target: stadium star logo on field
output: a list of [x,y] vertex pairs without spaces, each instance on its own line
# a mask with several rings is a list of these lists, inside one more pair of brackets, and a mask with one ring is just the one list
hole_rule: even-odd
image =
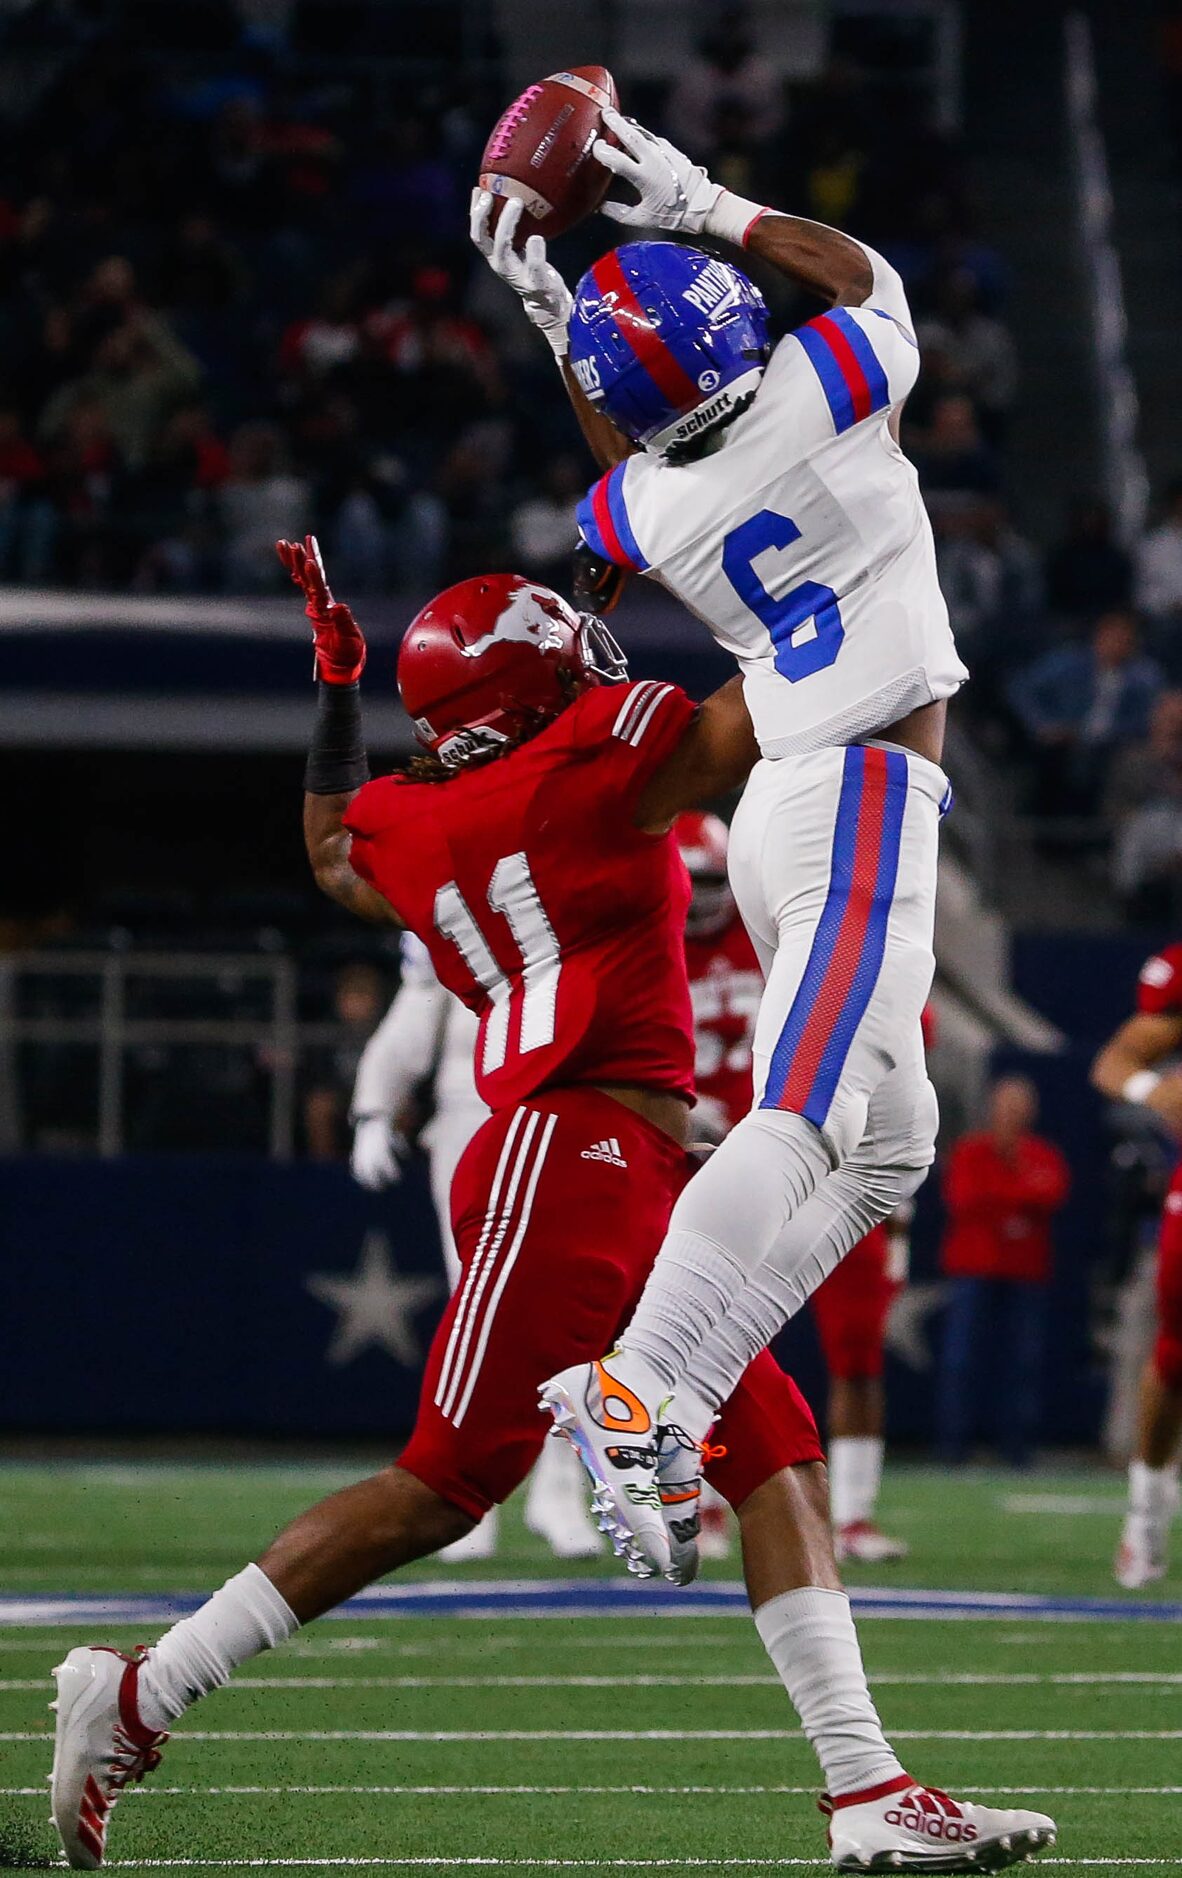
[[397,1273],[387,1236],[380,1231],[370,1230],[363,1241],[356,1269],[352,1275],[313,1273],[305,1281],[305,1290],[337,1312],[337,1321],[325,1358],[332,1366],[345,1366],[371,1347],[382,1349],[404,1368],[418,1368],[424,1354],[411,1319],[440,1295],[441,1283],[428,1277],[402,1277]]
[[891,1306],[885,1333],[885,1347],[905,1366],[918,1372],[929,1370],[933,1364],[933,1357],[926,1332],[927,1320],[942,1307],[946,1291],[945,1285],[938,1282],[908,1285],[895,1299]]

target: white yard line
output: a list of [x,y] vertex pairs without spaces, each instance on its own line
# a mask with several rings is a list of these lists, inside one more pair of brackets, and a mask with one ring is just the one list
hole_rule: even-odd
[[[159,1870],[203,1868],[234,1869],[386,1868],[390,1869],[484,1867],[508,1869],[559,1869],[664,1870],[689,1868],[721,1871],[743,1868],[778,1869],[782,1868],[833,1869],[828,1859],[791,1857],[737,1858],[610,1859],[602,1858],[506,1858],[491,1856],[452,1856],[432,1855],[397,1859],[386,1857],[348,1857],[228,1859],[183,1858],[179,1859],[106,1860],[104,1869]],[[1039,1866],[1068,1866],[1076,1869],[1115,1866],[1151,1868],[1182,1866],[1182,1858],[1097,1857],[1093,1858],[1040,1857]]]
[[[780,1679],[772,1673],[695,1675],[629,1674],[622,1672],[616,1675],[350,1676],[235,1676],[222,1693],[238,1690],[319,1691],[363,1690],[380,1691],[452,1689],[608,1689],[621,1687],[688,1688],[715,1687],[720,1688],[781,1687]],[[869,1674],[874,1686],[936,1688],[948,1685],[972,1687],[1097,1686],[1131,1685],[1182,1689],[1182,1672],[953,1673],[948,1675],[888,1671]],[[0,1678],[0,1693],[36,1692],[49,1686],[43,1678]]]
[[[546,1730],[182,1730],[172,1736],[173,1747],[182,1742],[342,1742],[451,1744],[570,1741],[612,1742],[767,1741],[806,1743],[803,1735],[795,1729],[622,1730],[561,1728]],[[1182,1741],[1182,1729],[1144,1730],[1050,1730],[1033,1729],[967,1730],[943,1729],[892,1729],[892,1739],[925,1742],[1043,1741],[1048,1742],[1121,1741]],[[0,1731],[0,1742],[49,1742],[49,1730]]]
[[[429,1797],[616,1796],[663,1797],[766,1796],[815,1796],[819,1788],[816,1783],[808,1785],[541,1785],[534,1784],[500,1785],[455,1784],[158,1786],[153,1784],[129,1789],[127,1797],[137,1800],[160,1797],[395,1796]],[[1152,1786],[1010,1785],[998,1787],[958,1783],[958,1794],[973,1796],[1182,1796],[1182,1786]],[[34,1786],[0,1787],[0,1797],[45,1797],[45,1782]]]

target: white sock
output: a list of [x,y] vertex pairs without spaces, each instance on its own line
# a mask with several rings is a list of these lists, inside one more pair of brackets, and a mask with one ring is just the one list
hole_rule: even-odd
[[679,1386],[667,1407],[665,1419],[682,1430],[691,1441],[702,1443],[718,1416],[720,1404],[711,1398],[706,1397],[687,1382]]
[[152,1647],[138,1680],[140,1714],[148,1728],[165,1729],[197,1699],[226,1683],[237,1665],[286,1640],[300,1626],[283,1597],[259,1567],[252,1563],[226,1582],[194,1615],[177,1623]]
[[1171,1520],[1178,1504],[1178,1468],[1172,1464],[1159,1469],[1152,1468],[1138,1458],[1130,1462],[1128,1473],[1129,1489],[1129,1511],[1135,1517],[1142,1517],[1158,1523]]
[[796,1114],[774,1110],[755,1110],[745,1116],[677,1199],[667,1236],[634,1315],[620,1341],[624,1351],[643,1358],[671,1389],[681,1381],[698,1346],[723,1319],[786,1225],[830,1171],[831,1162],[819,1130]]
[[832,1522],[837,1527],[872,1519],[876,1506],[883,1469],[884,1441],[878,1437],[832,1437],[828,1449],[828,1470]]
[[848,1598],[844,1592],[807,1586],[777,1595],[755,1611],[755,1625],[799,1716],[804,1733],[818,1756],[829,1793],[836,1797],[890,1780],[905,1772],[887,1742],[870,1695]]

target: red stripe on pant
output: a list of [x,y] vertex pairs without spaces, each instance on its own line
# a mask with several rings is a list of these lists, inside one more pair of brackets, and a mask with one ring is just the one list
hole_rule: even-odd
[[817,1075],[825,1050],[851,989],[861,959],[876,889],[882,844],[888,770],[886,752],[868,745],[864,751],[864,766],[853,863],[847,900],[830,962],[787,1073],[778,1108],[795,1111],[803,1110]]

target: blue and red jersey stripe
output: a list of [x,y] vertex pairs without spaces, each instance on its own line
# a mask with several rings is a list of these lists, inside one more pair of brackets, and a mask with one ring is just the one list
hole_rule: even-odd
[[582,536],[594,553],[634,571],[644,571],[651,565],[639,547],[628,516],[623,487],[627,462],[617,465],[594,484],[578,507],[577,520]]
[[866,333],[845,308],[835,308],[796,330],[796,335],[817,374],[838,435],[859,422],[889,406],[890,398],[887,376]]
[[833,841],[829,888],[802,979],[772,1057],[761,1107],[793,1110],[820,1127],[825,1123],[855,1035],[869,1005],[881,968],[896,881],[908,786],[907,756],[875,746],[851,746],[846,752]]

